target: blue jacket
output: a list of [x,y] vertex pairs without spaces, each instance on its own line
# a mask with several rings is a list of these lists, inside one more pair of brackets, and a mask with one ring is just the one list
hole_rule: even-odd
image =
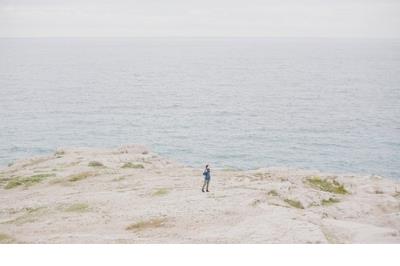
[[203,174],[205,178],[206,179],[210,179],[211,175],[210,174],[210,169],[206,169],[203,173]]

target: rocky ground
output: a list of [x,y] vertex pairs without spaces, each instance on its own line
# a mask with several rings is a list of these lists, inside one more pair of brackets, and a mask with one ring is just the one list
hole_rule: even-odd
[[17,161],[12,165],[0,169],[0,243],[400,243],[400,182],[376,176],[335,175],[314,171],[268,168],[249,171],[242,171],[231,169],[213,169],[209,193],[201,193],[202,169],[189,168],[161,157],[141,146],[134,145],[113,149],[59,149],[52,155]]

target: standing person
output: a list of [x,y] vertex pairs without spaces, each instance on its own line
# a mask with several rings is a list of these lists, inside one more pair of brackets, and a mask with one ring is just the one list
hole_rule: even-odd
[[202,188],[202,192],[204,192],[204,188],[206,187],[206,192],[209,192],[208,187],[209,189],[209,185],[210,179],[211,178],[209,165],[206,165],[205,169],[203,173],[204,177],[204,183]]

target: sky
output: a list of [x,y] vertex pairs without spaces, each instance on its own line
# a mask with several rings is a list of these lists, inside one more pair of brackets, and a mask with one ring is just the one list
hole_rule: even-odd
[[55,0],[0,0],[0,37],[146,37],[171,36],[194,37],[198,36],[221,37],[233,36],[238,37],[315,37],[400,38],[400,0],[196,0]]

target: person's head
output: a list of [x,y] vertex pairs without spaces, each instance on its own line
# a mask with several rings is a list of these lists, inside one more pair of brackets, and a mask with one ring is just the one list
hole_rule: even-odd
[[208,169],[209,167],[208,163],[205,168]]

